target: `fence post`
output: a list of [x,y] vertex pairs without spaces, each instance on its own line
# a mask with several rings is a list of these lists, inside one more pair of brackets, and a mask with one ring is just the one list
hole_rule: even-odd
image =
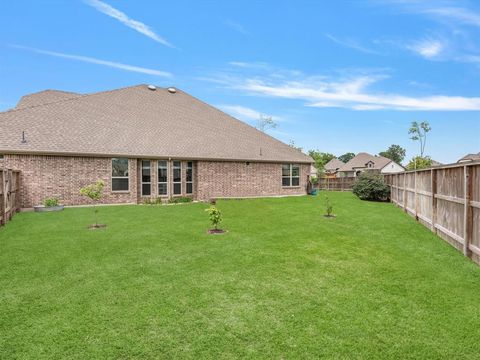
[[436,225],[437,213],[437,200],[435,196],[437,192],[437,172],[434,168],[431,171],[431,220],[432,224],[431,229],[436,235],[437,233]]
[[464,216],[463,233],[464,243],[463,252],[466,257],[470,256],[470,251],[469,247],[471,240],[471,231],[473,227],[473,217],[470,210],[470,202],[472,190],[472,184],[470,172],[470,168],[466,164],[464,167]]
[[414,175],[415,173],[414,180],[414,206],[415,218],[418,222],[418,201],[417,184],[417,170],[415,170]]
[[403,180],[403,209],[407,214],[407,204],[406,187],[406,180],[407,174],[404,170],[403,175],[404,175]]

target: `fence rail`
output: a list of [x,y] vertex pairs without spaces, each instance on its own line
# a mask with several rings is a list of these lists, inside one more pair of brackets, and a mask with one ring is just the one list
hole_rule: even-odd
[[19,210],[20,206],[20,172],[16,171],[8,170],[4,170],[0,169],[0,226],[5,225],[13,216]]
[[356,178],[352,177],[342,177],[338,178],[319,178],[318,181],[318,185],[317,185],[320,190],[343,191],[351,191]]
[[385,179],[391,188],[391,201],[400,207],[406,212],[463,253],[480,265],[480,162],[456,164],[428,169],[385,175]]

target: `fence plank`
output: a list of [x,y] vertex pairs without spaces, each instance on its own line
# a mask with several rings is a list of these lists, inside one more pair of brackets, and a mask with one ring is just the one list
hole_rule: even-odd
[[[480,265],[480,162],[472,162],[470,163],[454,164],[438,167],[413,171],[407,171],[399,174],[385,175],[386,181],[391,187],[391,201],[401,207],[405,212],[414,217],[436,234]],[[402,200],[399,196],[401,191],[404,195]]]
[[0,170],[0,226],[4,225],[12,218],[15,213],[19,211],[20,198],[20,175],[18,171],[14,171],[6,169]]

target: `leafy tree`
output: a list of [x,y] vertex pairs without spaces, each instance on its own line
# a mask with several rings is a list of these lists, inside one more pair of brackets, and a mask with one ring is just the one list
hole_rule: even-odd
[[406,150],[400,146],[398,145],[392,144],[387,150],[379,153],[379,155],[387,158],[390,159],[399,164],[401,164],[404,159],[406,154]]
[[348,152],[338,157],[339,160],[345,163],[346,163],[355,157],[355,154],[351,152]]
[[321,152],[317,150],[309,150],[308,155],[314,159],[315,163],[315,167],[320,174],[324,172],[324,167],[328,162],[334,158],[335,158],[335,155],[328,153]]
[[363,172],[356,180],[353,187],[353,193],[363,200],[384,201],[388,200],[390,194],[390,190],[389,186],[385,183],[384,178],[379,174],[374,173],[370,172]]
[[95,227],[99,227],[97,216],[98,211],[96,207],[96,203],[101,200],[103,194],[103,190],[105,185],[104,181],[100,180],[99,179],[96,183],[88,185],[80,189],[80,194],[89,198],[94,202]]
[[427,156],[423,157],[419,156],[416,156],[410,160],[406,167],[408,171],[409,170],[423,169],[431,167],[433,162],[431,158]]
[[303,150],[303,148],[296,145],[294,140],[290,140],[289,145],[291,147],[297,150],[302,152]]
[[208,212],[210,221],[214,227],[215,230],[218,230],[218,226],[222,220],[222,214],[219,209],[215,206],[212,206],[207,209],[204,210],[207,212]]
[[413,134],[412,135],[410,139],[414,141],[419,141],[420,147],[420,157],[423,157],[424,152],[426,143],[427,134],[431,129],[429,123],[425,121],[420,123],[413,121],[409,130],[409,134]]
[[265,132],[270,129],[274,129],[277,128],[278,124],[273,120],[272,116],[262,115],[261,114],[257,122],[257,129],[263,132]]

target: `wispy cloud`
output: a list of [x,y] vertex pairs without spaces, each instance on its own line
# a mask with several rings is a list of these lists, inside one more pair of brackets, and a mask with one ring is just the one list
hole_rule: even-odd
[[226,19],[224,22],[225,26],[226,25],[232,29],[244,35],[249,35],[250,33],[244,27],[244,26],[237,22],[232,20],[233,19]]
[[445,42],[437,39],[426,38],[415,42],[407,46],[408,49],[427,59],[432,59],[437,57],[442,54],[446,47]]
[[260,76],[256,75],[252,77],[247,74],[240,76],[230,75],[218,77],[214,80],[227,87],[242,91],[249,95],[254,95],[299,100],[304,102],[305,106],[312,107],[327,108],[332,107],[343,108],[360,111],[390,110],[409,111],[480,111],[480,97],[449,96],[436,94],[423,96],[411,96],[395,93],[387,93],[372,89],[378,88],[382,81],[387,79],[388,75],[374,72],[370,73],[363,72],[336,76],[300,76],[288,79],[280,79],[267,74]]
[[480,13],[476,12],[471,9],[466,8],[462,7],[444,6],[445,7],[427,7],[420,10],[420,12],[444,19],[449,19],[465,25],[469,25],[477,27],[480,27]]
[[125,64],[116,62],[108,61],[90,57],[79,55],[74,55],[57,52],[46,50],[17,45],[9,45],[12,47],[19,49],[30,51],[35,53],[57,57],[66,59],[79,61],[89,63],[106,66],[123,70],[127,71],[140,73],[157,76],[167,77],[171,77],[173,75],[171,73],[154,69],[147,68]]
[[231,115],[235,117],[245,121],[252,120],[257,121],[263,116],[271,116],[273,120],[278,121],[282,120],[279,116],[268,115],[251,108],[239,105],[235,105],[221,104],[216,106]]
[[380,54],[379,52],[363,46],[356,41],[350,38],[347,38],[341,39],[337,37],[330,34],[325,34],[325,37],[339,45],[359,51],[364,53],[373,54]]
[[163,45],[174,48],[172,44],[156,33],[147,25],[139,21],[130,18],[128,15],[106,3],[99,0],[84,0],[86,4],[91,6],[100,12],[117,20],[126,26],[129,27]]

